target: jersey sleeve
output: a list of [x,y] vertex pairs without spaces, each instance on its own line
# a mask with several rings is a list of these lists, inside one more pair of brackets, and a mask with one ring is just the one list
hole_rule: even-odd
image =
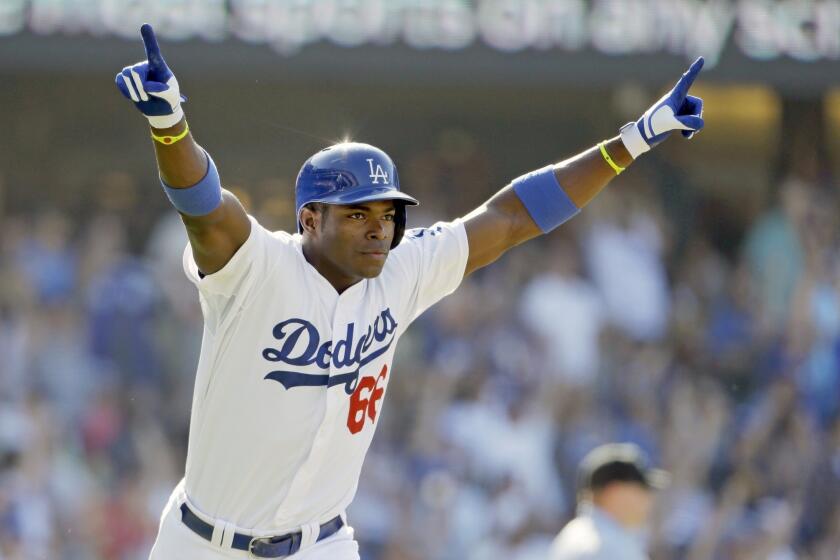
[[271,268],[283,260],[283,248],[288,245],[290,250],[290,242],[283,243],[285,237],[290,240],[291,236],[282,232],[273,233],[265,229],[254,217],[249,215],[251,229],[247,240],[221,269],[211,274],[201,274],[195,261],[191,247],[188,242],[183,254],[183,266],[186,276],[198,289],[206,326],[212,330],[248,302],[268,275]]
[[468,240],[463,222],[459,219],[452,222],[439,222],[430,227],[407,230],[400,245],[392,253],[399,276],[399,282],[407,287],[405,315],[411,322],[427,309],[444,297],[452,293],[460,284],[463,279],[469,253]]

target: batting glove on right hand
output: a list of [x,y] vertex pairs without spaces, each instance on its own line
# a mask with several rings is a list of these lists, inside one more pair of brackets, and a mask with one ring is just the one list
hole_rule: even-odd
[[180,104],[187,99],[180,94],[178,81],[162,57],[158,43],[151,25],[145,24],[140,28],[147,56],[147,60],[125,67],[116,76],[115,81],[118,88],[125,97],[133,101],[138,110],[146,116],[151,126],[160,129],[171,127],[179,122],[183,117],[183,111]]
[[680,130],[683,136],[689,139],[703,128],[704,122],[702,117],[703,103],[701,98],[686,94],[703,66],[704,59],[700,56],[682,76],[673,89],[648,109],[638,121],[629,123],[621,128],[620,135],[625,147],[634,159],[665,139],[675,130]]

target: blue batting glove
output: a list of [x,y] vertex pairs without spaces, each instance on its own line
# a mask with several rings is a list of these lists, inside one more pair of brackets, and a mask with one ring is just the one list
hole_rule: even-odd
[[180,94],[178,82],[161,55],[158,43],[151,25],[143,24],[140,29],[146,52],[147,60],[125,67],[116,76],[115,81],[118,88],[125,97],[133,101],[138,110],[147,117],[152,127],[160,129],[171,127],[179,122],[183,117],[183,111],[180,104],[187,99]]
[[683,136],[689,139],[703,128],[704,122],[702,117],[703,103],[701,98],[686,94],[705,63],[701,56],[689,68],[682,76],[673,89],[648,109],[638,121],[629,123],[623,126],[620,131],[621,138],[628,151],[634,159],[665,139],[675,130],[680,130]]

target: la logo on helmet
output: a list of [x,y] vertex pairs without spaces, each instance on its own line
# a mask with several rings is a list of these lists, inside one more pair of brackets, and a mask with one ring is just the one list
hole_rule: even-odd
[[373,158],[367,158],[366,160],[369,164],[370,171],[370,175],[369,175],[372,180],[372,184],[379,184],[378,182],[380,178],[383,179],[384,184],[389,184],[388,174],[385,172],[380,164],[376,164],[375,170],[373,161],[374,162]]

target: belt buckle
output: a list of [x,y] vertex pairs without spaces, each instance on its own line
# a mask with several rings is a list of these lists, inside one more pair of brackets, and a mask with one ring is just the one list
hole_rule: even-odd
[[249,541],[248,548],[248,558],[267,558],[264,556],[258,556],[253,550],[256,544],[263,543],[271,545],[274,544],[278,544],[287,539],[291,541],[289,545],[289,549],[288,553],[281,556],[269,556],[268,558],[274,557],[279,558],[284,558],[293,555],[299,551],[301,540],[301,534],[298,532],[280,536],[254,537]]
[[248,559],[260,558],[264,558],[261,556],[256,556],[256,555],[253,549],[256,543],[265,539],[265,537],[254,537],[249,541],[248,548]]

